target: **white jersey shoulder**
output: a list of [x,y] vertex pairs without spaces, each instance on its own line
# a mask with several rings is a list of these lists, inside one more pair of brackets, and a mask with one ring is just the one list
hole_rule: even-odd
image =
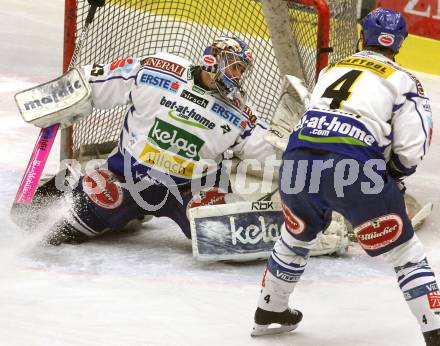
[[419,80],[412,74],[381,54],[368,51],[362,51],[328,66],[320,75],[311,97],[310,108],[321,109],[327,109],[344,114],[348,113],[356,116],[374,136],[379,146],[385,149],[385,157],[387,161],[392,160],[398,169],[405,175],[413,173],[416,167],[428,150],[432,133],[432,116],[429,100]]

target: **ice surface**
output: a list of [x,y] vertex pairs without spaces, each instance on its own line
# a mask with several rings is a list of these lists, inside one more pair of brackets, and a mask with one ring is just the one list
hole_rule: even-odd
[[[340,258],[324,257],[312,259],[297,289],[292,303],[305,314],[303,322],[295,333],[254,339],[249,337],[264,262],[246,264],[200,263],[191,258],[191,245],[174,224],[163,219],[154,219],[140,231],[130,231],[125,234],[107,236],[79,246],[61,246],[57,248],[44,248],[38,245],[36,237],[22,233],[9,219],[9,210],[39,130],[23,123],[13,101],[15,92],[55,77],[61,72],[63,9],[64,0],[0,1],[0,30],[1,34],[0,75],[0,192],[0,345],[233,345],[303,345],[307,346],[348,345],[415,346],[424,344],[416,322],[410,313],[395,282],[394,273],[380,258],[369,258],[358,248],[351,248],[347,256]],[[433,214],[418,234],[425,244],[432,267],[440,274],[439,234],[440,182],[440,141],[435,136],[430,153],[408,184],[408,190],[423,203],[430,201],[435,205]],[[435,118],[440,114],[440,77],[417,73],[432,99]],[[54,150],[46,171],[56,172],[58,153]]]

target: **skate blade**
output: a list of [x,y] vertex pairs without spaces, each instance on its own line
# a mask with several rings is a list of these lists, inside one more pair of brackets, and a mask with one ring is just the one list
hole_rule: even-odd
[[295,330],[298,326],[298,324],[290,325],[279,325],[275,327],[268,327],[271,325],[262,325],[254,324],[254,326],[251,332],[251,336],[253,337],[257,336],[270,335],[283,333],[288,332]]

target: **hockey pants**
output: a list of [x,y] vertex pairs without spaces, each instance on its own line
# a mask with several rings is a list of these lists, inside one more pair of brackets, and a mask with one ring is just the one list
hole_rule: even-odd
[[[369,194],[365,193],[365,183],[372,185],[371,174],[367,175],[363,164],[336,153],[318,152],[305,149],[297,149],[285,153],[280,171],[280,192],[285,222],[282,228],[281,236],[275,245],[269,258],[263,278],[262,289],[258,304],[260,308],[271,311],[283,311],[287,308],[289,297],[304,271],[309,257],[309,250],[315,243],[317,234],[326,228],[331,220],[331,213],[334,209],[351,222],[359,243],[370,256],[383,255],[386,261],[394,267],[399,286],[410,309],[418,321],[423,332],[440,328],[440,320],[436,314],[440,309],[440,293],[434,275],[427,261],[423,247],[415,234],[405,208],[404,198],[395,181],[386,175],[385,171],[375,170],[375,178],[382,177],[382,186]],[[358,165],[357,178],[351,180],[349,170],[354,167],[344,167],[345,164]],[[318,176],[320,171],[319,185],[315,186]],[[336,170],[343,167],[342,174]],[[378,178],[375,183],[380,185]],[[351,184],[346,184],[349,179]]]

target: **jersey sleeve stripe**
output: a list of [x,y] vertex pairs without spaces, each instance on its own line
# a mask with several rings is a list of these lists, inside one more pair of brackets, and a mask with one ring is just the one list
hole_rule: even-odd
[[122,79],[125,80],[135,79],[135,76],[126,77],[120,76],[114,76],[105,79],[95,80],[89,81],[90,84],[101,83],[106,82],[110,80]]

